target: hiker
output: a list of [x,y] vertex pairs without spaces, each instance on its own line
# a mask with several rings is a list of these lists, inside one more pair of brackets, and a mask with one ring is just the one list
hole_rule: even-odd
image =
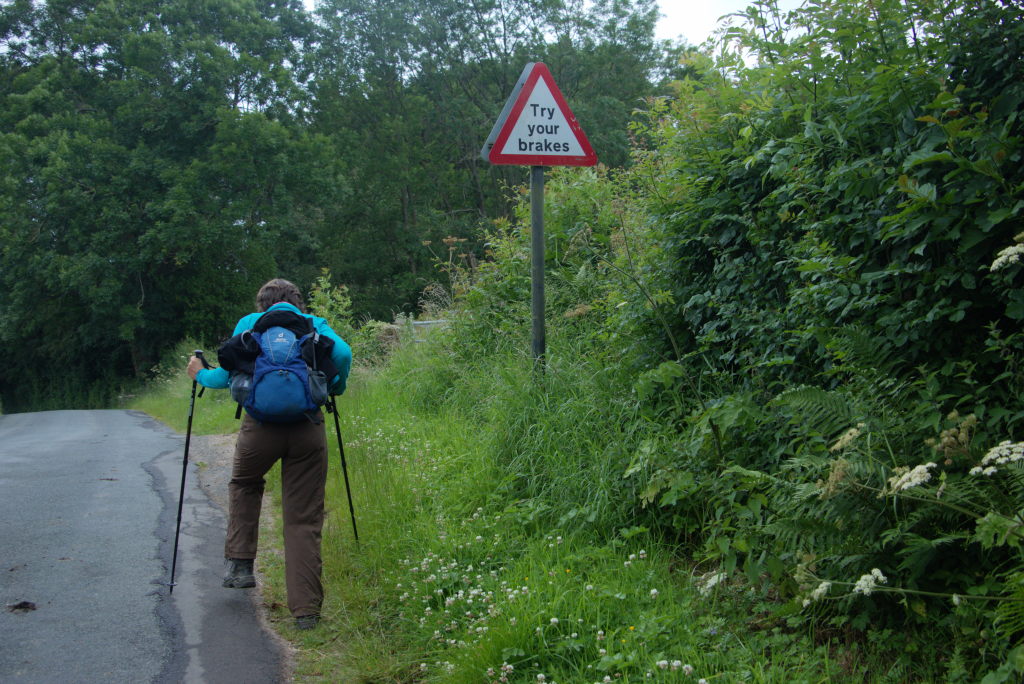
[[[273,422],[247,405],[237,439],[229,488],[229,516],[224,555],[231,565],[222,585],[228,588],[249,588],[255,586],[254,562],[257,552],[259,519],[267,472],[280,458],[285,552],[285,572],[288,606],[298,629],[312,629],[318,624],[323,597],[321,547],[327,462],[326,429],[319,405],[287,422]],[[235,326],[233,337],[222,345],[219,368],[204,368],[201,360],[193,355],[187,366],[187,374],[204,387],[222,389],[232,386],[232,394],[236,401],[234,384],[237,373],[230,373],[224,366],[235,369],[224,350],[233,342],[252,340],[252,330],[260,330],[260,320],[294,320],[319,334],[329,352],[320,366],[337,372],[326,379],[330,394],[341,394],[344,390],[351,363],[351,349],[323,318],[307,315],[299,288],[287,280],[273,279],[261,287],[256,297],[256,312],[245,316]]]

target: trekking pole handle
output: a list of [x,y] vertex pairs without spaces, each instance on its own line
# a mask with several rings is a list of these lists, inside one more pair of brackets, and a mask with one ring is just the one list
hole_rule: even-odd
[[[202,362],[204,369],[210,369],[211,367],[205,358],[203,350],[199,349],[195,349],[193,353],[196,358],[197,358]],[[205,390],[205,386],[199,389],[198,397],[202,397]]]

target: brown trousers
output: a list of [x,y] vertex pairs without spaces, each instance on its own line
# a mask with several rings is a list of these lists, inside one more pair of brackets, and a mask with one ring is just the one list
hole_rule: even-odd
[[285,557],[285,576],[289,610],[294,617],[319,614],[323,599],[321,545],[321,535],[324,518],[324,494],[328,467],[326,433],[323,420],[318,425],[306,420],[287,424],[261,423],[245,414],[236,443],[231,480],[229,484],[229,519],[225,547],[225,558],[254,559],[257,553],[259,521],[266,474],[277,461],[281,459],[282,498]]

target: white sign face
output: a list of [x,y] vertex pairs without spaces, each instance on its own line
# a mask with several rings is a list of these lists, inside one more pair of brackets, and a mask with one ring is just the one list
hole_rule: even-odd
[[481,152],[481,157],[494,164],[545,166],[565,165],[570,166],[591,166],[597,163],[596,155],[546,66],[540,62],[527,65]]
[[561,108],[558,105],[545,80],[541,78],[537,82],[500,153],[507,155],[528,155],[583,156],[585,153]]

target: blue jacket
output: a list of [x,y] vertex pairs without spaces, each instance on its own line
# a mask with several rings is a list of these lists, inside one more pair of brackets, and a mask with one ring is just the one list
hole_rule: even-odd
[[[340,394],[344,392],[351,365],[352,355],[350,347],[329,325],[325,319],[307,314],[301,314],[312,320],[316,331],[334,341],[334,348],[332,354],[332,359],[339,373],[333,381],[331,389],[332,394]],[[196,380],[205,387],[213,389],[223,389],[228,387],[230,377],[228,371],[219,368],[203,369],[197,373]],[[253,328],[257,320],[262,316],[264,312],[257,312],[246,315],[238,321],[232,334],[233,336]],[[297,313],[301,313],[295,306],[282,302],[269,307],[268,311],[285,309]]]

